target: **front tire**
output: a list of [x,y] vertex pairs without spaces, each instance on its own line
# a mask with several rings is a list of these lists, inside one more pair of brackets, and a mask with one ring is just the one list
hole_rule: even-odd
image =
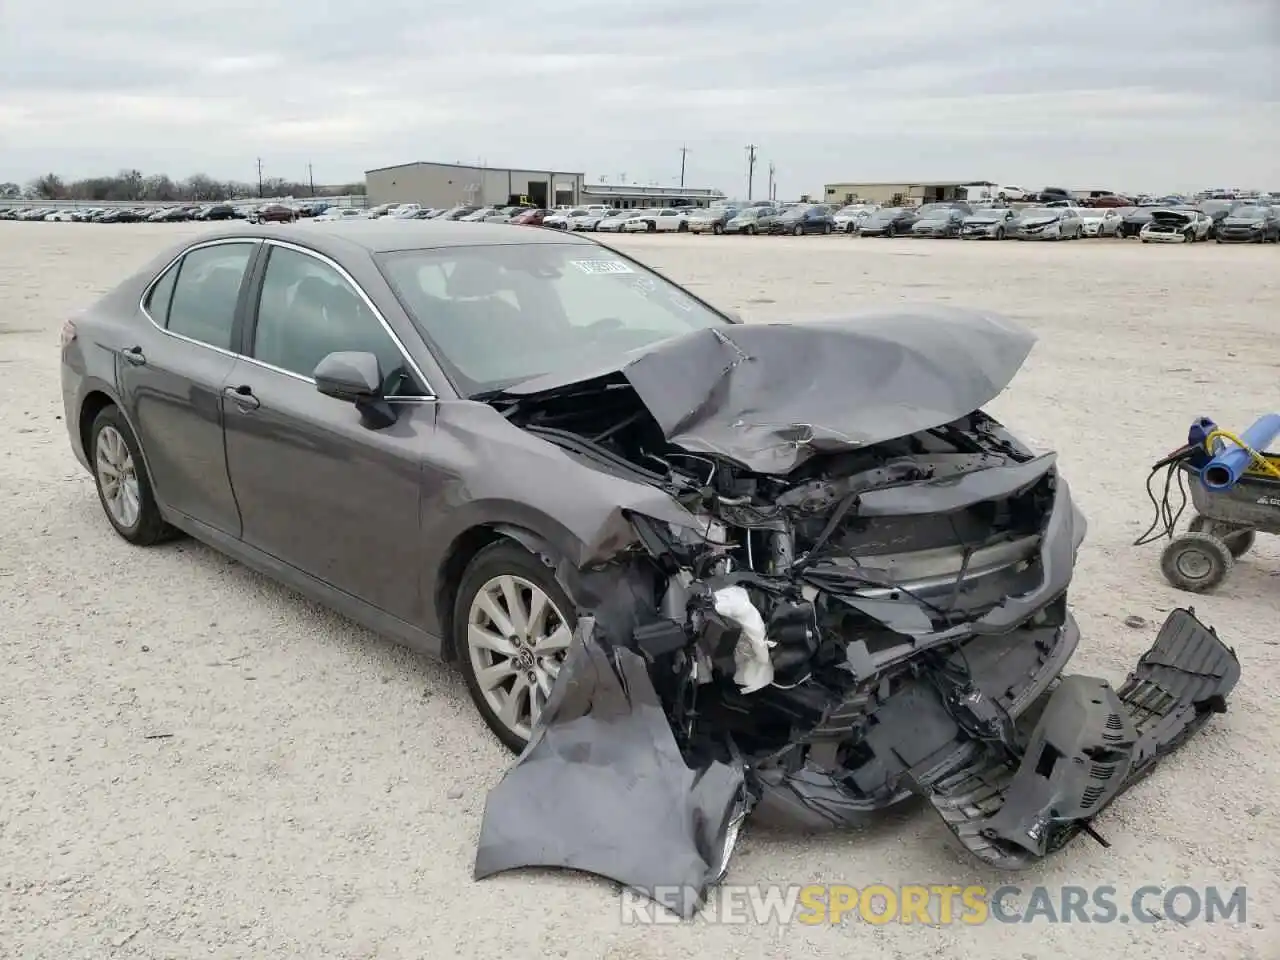
[[798,237],[803,235],[804,231],[803,227],[797,224],[792,231],[793,235]]
[[455,598],[453,621],[453,646],[470,695],[486,725],[513,752],[524,750],[566,656],[577,618],[576,609],[548,566],[517,544],[503,540],[484,549],[469,564]]
[[140,447],[124,416],[116,406],[108,406],[97,415],[90,429],[89,455],[96,487],[103,510],[112,526],[123,539],[138,546],[150,546],[168,538],[176,532],[161,516],[144,466]]

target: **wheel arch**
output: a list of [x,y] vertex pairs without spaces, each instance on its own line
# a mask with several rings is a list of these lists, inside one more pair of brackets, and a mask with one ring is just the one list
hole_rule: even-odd
[[492,522],[474,525],[459,533],[450,544],[439,567],[433,590],[434,604],[440,627],[442,659],[453,662],[457,657],[454,634],[454,601],[467,569],[476,556],[492,545],[505,541],[517,544],[539,559],[554,572],[560,554],[548,539],[526,527],[506,522]]

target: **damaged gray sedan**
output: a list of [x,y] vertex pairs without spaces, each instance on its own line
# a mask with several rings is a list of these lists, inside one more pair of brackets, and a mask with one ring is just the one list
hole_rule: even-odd
[[688,915],[723,874],[747,815],[808,831],[852,825],[913,795],[926,798],[962,847],[993,866],[1020,868],[1088,832],[1095,815],[1224,705],[1240,673],[1234,654],[1188,611],[1175,611],[1123,685],[1063,673],[1080,637],[1065,598],[1086,526],[1051,453],[1033,453],[981,409],[1010,382],[1033,346],[1031,335],[995,316],[932,308],[902,309],[825,322],[743,325],[630,258],[580,236],[499,226],[367,221],[340,227],[229,229],[169,251],[62,330],[62,385],[72,449],[94,475],[106,518],[125,540],[147,546],[184,531],[401,642],[457,662],[484,721],[520,758],[488,799],[476,863],[477,877],[521,866],[562,866],[611,877]]

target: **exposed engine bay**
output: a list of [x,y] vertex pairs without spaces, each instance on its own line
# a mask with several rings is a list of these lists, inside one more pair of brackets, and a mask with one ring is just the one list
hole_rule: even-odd
[[[559,865],[598,873],[648,893],[686,917],[722,875],[745,814],[806,831],[852,825],[915,794],[927,798],[968,853],[995,867],[1022,868],[1091,828],[1092,817],[1225,701],[1239,674],[1235,656],[1187,611],[1175,611],[1145,661],[1118,691],[1094,678],[1061,676],[1080,638],[1065,598],[1085,526],[1051,453],[1036,455],[979,408],[905,434],[861,443],[821,443],[822,429],[794,417],[781,419],[763,440],[758,428],[749,456],[717,439],[749,425],[732,402],[732,362],[703,384],[720,411],[674,401],[703,417],[666,415],[644,379],[627,371],[495,403],[511,422],[603,470],[660,487],[690,513],[685,526],[633,515],[636,543],[608,562],[585,568],[562,566],[559,576],[582,611],[573,649],[529,746],[489,801],[476,870],[479,877],[521,865]],[[544,807],[574,826],[543,821],[526,799],[546,791],[557,797]]]

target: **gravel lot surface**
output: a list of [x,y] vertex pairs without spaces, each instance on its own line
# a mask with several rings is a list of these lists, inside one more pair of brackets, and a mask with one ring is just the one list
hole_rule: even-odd
[[[59,397],[57,339],[60,323],[171,241],[201,233],[191,225],[0,224],[0,957],[569,957],[576,958],[739,957],[1216,958],[1280,958],[1280,541],[1264,537],[1217,594],[1194,600],[1199,612],[1240,653],[1245,673],[1229,712],[1099,819],[1110,850],[1081,839],[1019,885],[1114,885],[1121,909],[1140,885],[1249,885],[1245,923],[890,926],[623,925],[615,888],[602,881],[559,874],[515,874],[475,884],[469,876],[485,795],[510,760],[480,723],[455,672],[409,654],[189,540],[142,551],[115,537],[67,443]],[[1120,680],[1170,608],[1188,602],[1158,574],[1159,547],[1130,547],[1151,517],[1143,486],[1149,463],[1183,441],[1189,420],[1202,413],[1238,430],[1279,405],[1280,248],[1162,247],[1106,239],[1064,244],[931,242],[907,240],[630,236],[617,243],[718,304],[756,320],[817,315],[900,301],[939,301],[1006,312],[1042,336],[1027,366],[991,410],[1041,447],[1055,448],[1091,525],[1072,593],[1084,636],[1073,668]],[[870,831],[817,838],[748,833],[732,865],[732,883],[1001,884],[953,856],[933,815],[912,807]]]

